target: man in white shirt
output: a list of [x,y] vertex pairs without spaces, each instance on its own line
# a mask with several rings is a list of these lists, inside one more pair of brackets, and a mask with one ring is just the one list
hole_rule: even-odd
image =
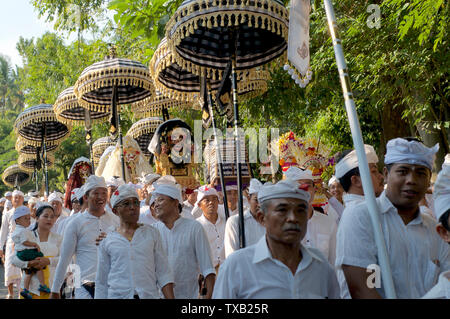
[[173,286],[173,274],[169,266],[167,256],[162,246],[162,241],[158,230],[148,225],[138,224],[140,203],[138,194],[133,186],[127,185],[121,185],[113,194],[110,200],[113,211],[120,219],[120,226],[109,234],[100,244],[95,285],[95,299],[159,299],[158,289],[160,287],[165,299],[174,299]]
[[[443,242],[435,231],[436,221],[426,214],[420,214],[419,203],[429,186],[432,168],[436,152],[439,147],[437,143],[432,149],[413,138],[396,138],[387,143],[385,159],[384,177],[387,182],[386,190],[376,199],[379,208],[381,225],[387,250],[395,290],[397,298],[420,298],[436,284],[439,273],[450,269],[450,251],[449,246]],[[376,245],[369,211],[366,202],[345,209],[339,226],[337,240],[336,267],[342,267],[352,298],[365,298],[369,299],[385,297],[384,287],[379,288],[368,285],[368,276],[372,275],[367,269],[369,265],[378,264],[378,250]]]
[[258,213],[266,229],[266,235],[259,240],[256,244],[236,251],[229,256],[221,267],[212,298],[223,299],[258,299],[275,298],[279,299],[296,298],[339,298],[339,289],[334,270],[320,251],[314,248],[303,246],[300,242],[307,232],[308,210],[310,197],[309,193],[299,188],[301,186],[295,181],[287,179],[272,185],[265,185],[259,190],[258,199],[261,209]]
[[175,185],[165,184],[157,184],[153,193],[155,197],[155,212],[159,221],[152,225],[160,231],[163,243],[163,247],[167,253],[170,266],[175,276],[174,289],[175,298],[190,299],[194,299],[198,297],[198,279],[200,274],[205,278],[206,298],[210,298],[214,287],[215,275],[215,271],[213,267],[210,249],[207,237],[201,224],[195,220],[187,219],[180,215],[181,191]]
[[104,178],[93,175],[90,175],[83,186],[85,192],[83,200],[88,202],[88,209],[71,220],[69,224],[65,227],[59,262],[56,269],[52,290],[51,298],[60,298],[59,293],[69,265],[74,255],[76,258],[76,262],[80,269],[81,282],[82,286],[75,289],[75,299],[92,299],[94,296],[95,284],[94,284],[97,266],[97,251],[96,240],[100,237],[104,236],[111,228],[119,226],[119,218],[112,213],[105,211],[105,206],[107,202],[107,190]]
[[344,209],[343,200],[343,196],[344,192],[343,188],[338,179],[334,176],[332,176],[329,181],[328,183],[329,191],[329,195],[326,193],[328,199],[329,207],[330,205],[337,214],[337,223],[339,223],[339,221],[342,215]]
[[[250,208],[244,211],[244,225],[245,243],[247,247],[257,243],[261,237],[265,236],[265,229],[256,218],[259,207],[257,198],[259,190],[263,185],[259,180],[251,178],[249,190],[249,202]],[[225,257],[228,257],[233,252],[240,248],[239,236],[240,232],[239,215],[237,214],[229,217],[226,223],[224,244],[225,246]]]
[[6,200],[5,206],[5,210],[9,210],[13,208],[12,201],[12,193],[11,191],[7,191],[4,196],[5,196]]
[[308,229],[303,239],[302,244],[319,249],[327,258],[330,263],[334,265],[337,227],[336,219],[317,210],[312,205],[315,194],[315,190],[312,172],[308,169],[302,169],[298,167],[292,166],[283,174],[285,178],[297,181],[310,195],[308,218]]
[[54,225],[51,230],[51,232],[61,235],[61,231],[60,226],[64,220],[68,217],[63,212],[63,201],[59,194],[55,192],[54,192],[49,195],[48,200],[49,203],[53,208],[57,219]]
[[[19,286],[21,275],[21,270],[12,264],[13,257],[15,256],[14,245],[11,237],[16,225],[13,217],[15,209],[23,205],[24,197],[24,193],[18,190],[14,190],[11,195],[11,199],[12,207],[2,215],[2,223],[0,231],[0,257],[4,258],[4,275],[5,285],[8,289],[8,294],[7,299],[12,299],[14,295],[14,285]],[[3,250],[6,244],[5,253]]]
[[198,191],[197,189],[193,189],[187,188],[185,191],[187,198],[183,203],[183,209],[184,209],[190,213],[192,213],[192,211],[197,200]]
[[[446,155],[445,160],[435,182],[433,195],[435,214],[439,223],[437,224],[436,229],[437,232],[444,242],[450,244],[450,153]],[[438,282],[423,298],[426,299],[450,299],[450,270],[441,273],[439,277]]]
[[225,259],[224,239],[225,231],[225,217],[218,213],[218,197],[217,192],[213,187],[203,186],[198,189],[197,205],[202,211],[202,216],[196,219],[203,227],[206,233],[210,247],[212,255],[213,266],[217,271],[220,265]]

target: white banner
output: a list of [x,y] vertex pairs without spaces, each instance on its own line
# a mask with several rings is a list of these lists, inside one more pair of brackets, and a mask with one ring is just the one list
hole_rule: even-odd
[[305,77],[309,68],[310,61],[309,40],[310,13],[311,9],[310,0],[291,0],[291,4],[289,22],[288,47],[287,49],[288,59],[292,65],[296,68],[301,75]]

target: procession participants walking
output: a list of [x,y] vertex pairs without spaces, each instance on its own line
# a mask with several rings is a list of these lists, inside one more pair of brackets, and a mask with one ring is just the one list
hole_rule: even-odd
[[[450,244],[450,153],[446,155],[442,168],[437,177],[434,187],[433,200],[434,198],[434,213],[437,217],[438,223],[436,227],[437,232],[443,241]],[[450,299],[450,270],[441,273],[439,277],[438,282],[423,298],[426,299]]]
[[63,200],[57,192],[54,192],[49,195],[48,199],[48,203],[54,208],[54,210],[56,217],[56,221],[52,230],[52,232],[56,233],[61,235],[61,231],[60,226],[64,220],[68,217],[63,211]]
[[108,194],[107,204],[105,206],[105,210],[106,210],[111,213],[112,213],[112,208],[110,203],[110,199],[112,195],[117,189],[120,186],[125,184],[125,181],[121,178],[117,176],[110,176],[106,181],[106,183]]
[[202,210],[202,216],[196,219],[202,226],[207,236],[211,251],[212,256],[213,266],[217,271],[220,265],[225,259],[225,254],[224,241],[226,220],[224,215],[218,213],[218,206],[219,208],[217,191],[213,188],[206,186],[198,188],[197,206]]
[[334,176],[332,176],[329,181],[328,184],[330,197],[326,193],[328,200],[329,204],[334,210],[337,214],[337,223],[339,223],[341,217],[344,209],[344,204],[343,200],[344,190],[338,179]]
[[310,194],[299,188],[301,186],[295,181],[287,179],[272,185],[265,185],[258,191],[258,200],[260,207],[258,214],[266,229],[266,235],[259,240],[256,244],[236,251],[227,257],[219,272],[212,298],[225,299],[308,298],[339,298],[339,288],[334,270],[320,251],[314,248],[302,245],[301,241],[307,232],[308,212]]
[[7,191],[4,196],[6,198],[5,209],[5,210],[9,210],[13,208],[12,202],[13,192],[9,191]]
[[187,219],[180,215],[181,205],[182,200],[180,191],[175,185],[165,184],[157,184],[152,196],[156,196],[155,203],[155,212],[159,221],[153,225],[159,230],[163,241],[163,247],[167,253],[170,266],[174,274],[174,290],[175,298],[180,299],[194,299],[198,297],[198,279],[200,274],[205,278],[206,298],[211,298],[214,286],[215,276],[215,271],[213,267],[210,249],[206,234],[201,224],[195,220]]
[[308,218],[308,229],[305,236],[303,237],[302,244],[319,249],[327,258],[330,263],[334,265],[335,258],[336,242],[337,224],[334,218],[319,211],[312,204],[315,194],[315,190],[312,172],[308,169],[303,169],[293,166],[284,173],[285,178],[297,181],[310,195]]
[[[246,242],[246,246],[250,246],[258,242],[260,238],[265,235],[265,229],[256,218],[257,218],[257,212],[260,210],[257,198],[259,190],[263,185],[259,180],[251,178],[249,190],[249,209],[245,210],[244,215],[244,231]],[[227,257],[233,252],[239,249],[239,215],[234,215],[229,217],[226,223],[224,244],[225,248],[225,257]]]
[[87,203],[83,202],[84,189],[84,185],[80,188],[76,188],[72,190],[71,197],[72,210],[69,217],[65,218],[59,225],[58,229],[58,233],[63,237],[64,233],[66,227],[71,220],[72,220],[84,211],[87,207]]
[[[3,216],[2,225],[0,231],[0,256],[4,256],[4,268],[5,272],[4,276],[5,282],[5,286],[8,287],[8,292],[7,299],[12,299],[14,295],[14,285],[18,286],[21,278],[21,274],[20,269],[12,264],[12,260],[15,255],[14,250],[14,245],[11,236],[14,231],[15,227],[15,223],[13,217],[14,212],[15,208],[19,207],[23,205],[24,195],[21,191],[15,189],[12,195],[12,208],[6,212]],[[5,251],[3,251],[3,247],[5,247]]]
[[[12,239],[14,243],[14,247],[17,258],[23,261],[31,261],[38,257],[44,257],[39,246],[33,237],[32,233],[28,228],[30,225],[31,217],[29,208],[25,206],[21,206],[16,208],[13,216],[16,226],[12,235]],[[39,291],[47,293],[50,293],[50,290],[44,281],[44,276],[43,271],[27,267],[23,269],[24,274],[22,274],[24,286],[22,291],[19,294],[26,299],[33,299],[29,292],[30,285],[32,277],[36,276],[40,284],[39,287]]]
[[197,189],[193,189],[187,188],[185,191],[187,198],[183,203],[183,208],[191,214],[197,200],[198,192],[198,190]]
[[160,287],[165,299],[174,299],[173,286],[173,274],[169,266],[167,256],[162,247],[162,241],[158,230],[151,226],[138,223],[140,204],[138,194],[133,186],[121,185],[113,194],[111,198],[111,205],[114,212],[120,219],[120,226],[109,234],[99,245],[99,254],[95,284],[95,299],[155,299],[159,298],[158,288]]
[[[42,271],[44,275],[44,282],[47,287],[50,287],[53,281],[56,266],[58,262],[62,237],[56,233],[50,232],[56,220],[56,217],[53,208],[46,203],[41,203],[36,212],[36,224],[32,231],[32,235],[34,240],[40,248],[40,251],[43,255],[43,257],[39,257],[27,262],[21,260],[15,256],[12,261],[14,265],[20,268],[33,268]],[[48,299],[50,295],[40,289],[40,283],[35,276],[32,276],[29,289],[29,295],[31,295],[32,299]],[[21,287],[25,288],[25,276],[22,276]]]
[[[436,221],[426,214],[421,214],[419,210],[419,201],[424,195],[430,183],[431,172],[438,144],[431,149],[415,139],[396,138],[387,143],[385,159],[384,176],[387,183],[386,190],[376,199],[380,214],[380,220],[392,272],[392,276],[397,298],[420,298],[436,283],[439,273],[450,269],[450,247],[443,242],[435,231]],[[352,298],[381,298],[385,297],[384,287],[378,288],[369,288],[367,284],[368,276],[372,273],[367,271],[367,267],[378,263],[379,258],[369,211],[366,202],[349,207],[345,210],[338,229],[336,267],[342,267]]]
[[61,256],[57,267],[54,281],[52,287],[52,298],[60,298],[59,293],[72,257],[75,256],[77,265],[80,267],[82,287],[75,289],[75,299],[92,299],[94,296],[95,284],[94,284],[97,266],[97,251],[96,240],[105,236],[107,231],[112,227],[119,227],[119,218],[112,213],[105,212],[105,207],[107,200],[107,193],[106,184],[104,178],[93,175],[90,175],[83,187],[85,192],[83,200],[88,202],[88,209],[83,213],[72,220],[65,228],[61,250]]

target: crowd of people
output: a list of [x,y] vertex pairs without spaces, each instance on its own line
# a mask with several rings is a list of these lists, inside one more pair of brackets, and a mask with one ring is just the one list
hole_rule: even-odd
[[[36,191],[25,195],[20,190],[8,191],[0,201],[3,212],[0,236],[0,253],[5,267],[5,284],[8,288],[8,298],[40,299],[144,299],[153,298],[178,299],[215,298],[219,299],[314,298],[386,298],[383,277],[379,286],[370,281],[370,267],[380,263],[370,212],[365,198],[355,149],[339,153],[334,173],[326,188],[327,204],[319,207],[312,205],[316,194],[317,179],[308,168],[293,166],[283,172],[283,178],[276,182],[264,182],[252,178],[243,198],[245,248],[240,247],[240,224],[237,185],[226,185],[227,202],[223,201],[222,190],[210,184],[188,189],[177,183],[176,176],[148,173],[137,183],[127,183],[119,177],[88,176],[83,185],[70,191],[70,211],[64,203],[64,193],[53,192],[47,197],[40,197]],[[396,138],[387,143],[383,171],[379,171],[377,154],[372,146],[366,144],[365,149],[397,298],[450,298],[450,153],[446,157],[433,186],[431,180],[437,146],[430,148],[413,138]],[[225,206],[231,214],[227,220]]]

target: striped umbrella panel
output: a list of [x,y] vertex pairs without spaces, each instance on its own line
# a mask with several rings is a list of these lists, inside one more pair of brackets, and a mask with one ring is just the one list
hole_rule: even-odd
[[5,184],[10,187],[14,187],[16,183],[16,179],[17,180],[17,184],[18,186],[22,186],[26,184],[30,181],[31,177],[31,175],[27,172],[21,169],[18,165],[19,164],[15,164],[11,166],[10,166],[6,169],[2,175],[2,179]]

